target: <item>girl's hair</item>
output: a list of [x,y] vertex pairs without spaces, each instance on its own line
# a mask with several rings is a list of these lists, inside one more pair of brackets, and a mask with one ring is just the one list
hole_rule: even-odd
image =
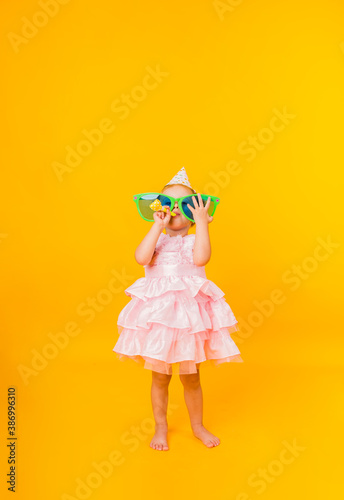
[[[163,192],[163,190],[167,187],[178,185],[179,184],[168,184],[170,185],[166,185],[162,188],[161,192]],[[197,194],[195,190],[191,188],[190,188],[187,186],[185,186],[186,188],[191,190],[194,193],[192,194]],[[191,228],[194,224],[195,226],[195,222],[193,222],[189,221],[191,222],[191,226],[190,226]]]

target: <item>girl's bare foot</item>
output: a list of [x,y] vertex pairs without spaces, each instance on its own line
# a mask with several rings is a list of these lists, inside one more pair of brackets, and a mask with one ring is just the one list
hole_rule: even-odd
[[169,448],[167,442],[167,432],[168,428],[166,424],[156,424],[155,427],[155,433],[151,441],[150,446],[152,448],[158,450],[167,451]]
[[206,429],[205,428],[202,424],[197,425],[192,427],[193,433],[196,437],[200,439],[206,446],[210,448],[211,447],[218,446],[220,443],[220,439]]

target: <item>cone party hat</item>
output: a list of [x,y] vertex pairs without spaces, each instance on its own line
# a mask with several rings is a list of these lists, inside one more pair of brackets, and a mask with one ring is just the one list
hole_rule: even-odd
[[172,184],[179,184],[184,185],[190,188],[190,189],[194,189],[191,185],[187,175],[186,171],[184,167],[182,167],[177,174],[173,176],[173,177],[165,186]]

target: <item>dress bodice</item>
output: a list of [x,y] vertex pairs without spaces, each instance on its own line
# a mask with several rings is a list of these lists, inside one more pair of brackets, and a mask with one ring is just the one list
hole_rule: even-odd
[[164,233],[161,233],[157,242],[153,256],[149,266],[177,264],[194,264],[193,257],[193,251],[195,240],[195,234],[189,234],[184,236],[178,235],[172,237]]
[[158,239],[154,253],[150,263],[145,266],[145,278],[157,278],[168,277],[176,283],[183,277],[187,277],[196,276],[206,278],[205,266],[197,266],[193,260],[193,254],[195,239],[195,234],[183,236],[179,235],[172,237],[162,232]]

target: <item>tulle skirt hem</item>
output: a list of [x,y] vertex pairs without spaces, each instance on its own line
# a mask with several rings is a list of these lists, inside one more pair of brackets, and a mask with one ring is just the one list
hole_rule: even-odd
[[170,363],[165,362],[165,361],[142,355],[130,355],[121,353],[114,350],[113,351],[118,359],[123,362],[130,359],[136,362],[145,369],[168,375],[177,374],[176,375],[197,373],[197,364],[202,363],[211,364],[215,366],[228,362],[238,362],[242,363],[243,361],[240,354],[235,354],[221,358],[206,358],[195,360],[183,360]]
[[130,329],[117,324],[120,335],[113,349],[118,359],[122,360],[131,359],[141,364],[144,368],[166,374],[176,373],[181,374],[197,373],[197,364],[208,361],[215,366],[227,362],[243,362],[238,347],[231,337],[232,333],[239,331],[238,322],[218,330],[205,330],[190,333],[191,328],[180,329],[168,327],[164,325],[155,323],[150,324],[150,329]]

